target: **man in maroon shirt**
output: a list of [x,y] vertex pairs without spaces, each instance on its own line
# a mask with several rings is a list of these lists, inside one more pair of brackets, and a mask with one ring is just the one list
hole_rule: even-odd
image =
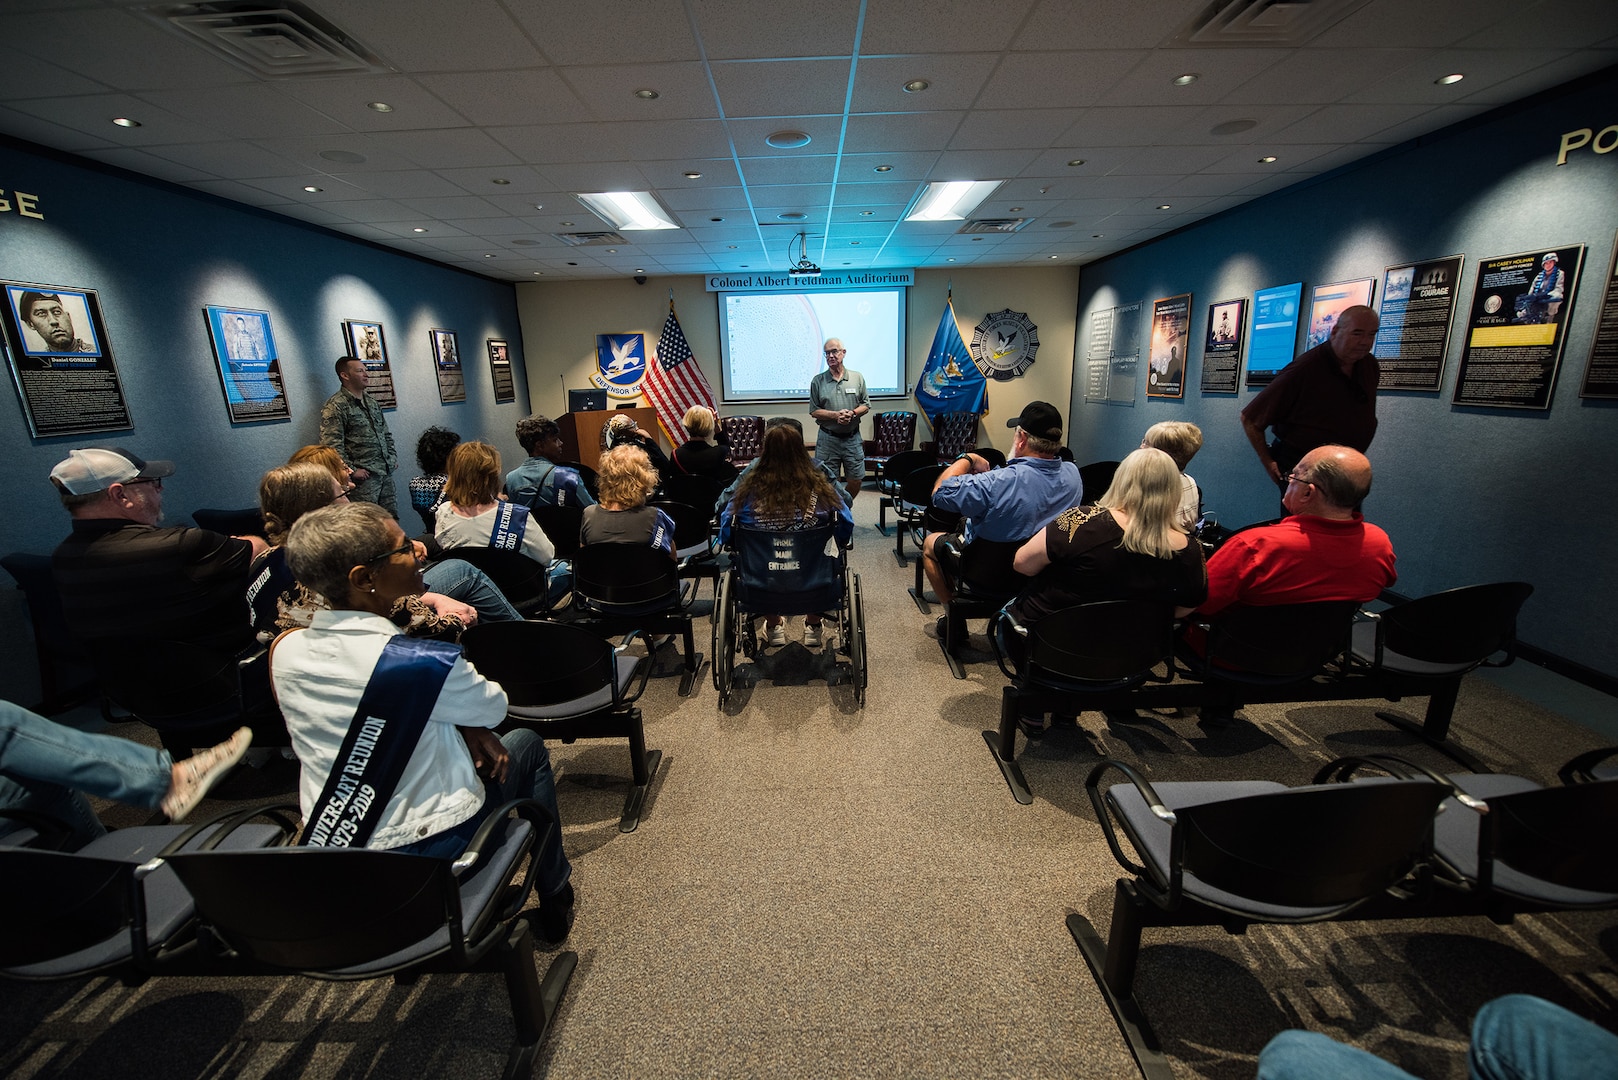
[[[1327,341],[1297,357],[1240,413],[1244,432],[1272,481],[1283,490],[1288,486],[1284,476],[1311,450],[1324,445],[1343,445],[1364,453],[1376,433],[1376,393],[1381,369],[1371,352],[1380,322],[1372,308],[1357,304],[1341,312]],[[1273,427],[1276,442],[1267,446],[1264,431]]]

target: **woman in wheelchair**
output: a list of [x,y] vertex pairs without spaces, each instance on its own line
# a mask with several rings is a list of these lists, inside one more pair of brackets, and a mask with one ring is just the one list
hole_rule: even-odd
[[[423,592],[420,550],[386,511],[372,504],[334,505],[304,514],[292,527],[286,543],[288,561],[296,578],[321,594],[332,606],[315,612],[308,629],[288,631],[271,648],[271,677],[301,767],[299,799],[305,820],[305,845],[366,847],[445,858],[459,857],[484,817],[511,799],[534,798],[558,822],[554,778],[544,742],[533,731],[517,730],[498,737],[491,731],[506,719],[507,695],[465,661],[456,645],[406,638],[387,616],[397,600]],[[536,858],[541,931],[552,942],[566,935],[573,899],[569,866],[557,831]]]
[[1010,624],[1027,628],[1053,612],[1084,603],[1115,600],[1162,599],[1167,606],[1195,606],[1207,596],[1207,577],[1201,545],[1189,538],[1177,515],[1183,485],[1174,459],[1161,450],[1144,448],[1132,452],[1120,463],[1110,487],[1095,505],[1069,508],[1024,544],[1014,557],[1015,570],[1036,580],[1005,608],[996,624],[998,639],[1008,658],[1021,670],[1026,641]]
[[672,559],[676,557],[673,522],[663,510],[646,504],[659,482],[658,474],[644,450],[634,445],[622,445],[607,451],[600,458],[598,470],[598,504],[584,508],[580,531],[580,544],[619,543],[644,545],[663,550]]
[[[786,424],[767,430],[758,462],[740,480],[732,500],[721,509],[720,543],[728,543],[734,525],[772,531],[808,530],[835,522],[835,536],[839,546],[846,545],[852,537],[853,521],[849,507],[807,453],[800,433]],[[785,646],[784,615],[766,616],[765,645]],[[808,648],[817,648],[822,644],[821,613],[806,614],[804,644]]]

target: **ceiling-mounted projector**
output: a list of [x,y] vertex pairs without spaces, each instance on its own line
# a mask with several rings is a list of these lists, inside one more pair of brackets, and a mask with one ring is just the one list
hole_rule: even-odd
[[806,233],[800,232],[789,245],[788,256],[791,260],[793,244],[797,244],[799,255],[797,261],[789,267],[788,274],[792,276],[819,276],[822,272],[820,268],[808,259],[806,248]]

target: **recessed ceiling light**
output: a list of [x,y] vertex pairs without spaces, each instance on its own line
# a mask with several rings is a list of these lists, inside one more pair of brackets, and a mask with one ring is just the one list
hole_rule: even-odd
[[371,110],[380,113],[388,113],[393,111],[393,107],[387,103],[379,101],[367,102],[367,107]]
[[305,185],[303,188],[304,191],[310,193],[318,193],[322,191],[322,188],[314,185]]
[[953,262],[957,260],[953,257],[950,257],[945,260],[948,262]]
[[984,238],[980,236],[975,236],[971,238],[971,242],[981,242]]
[[491,178],[491,183],[495,185],[505,186],[511,183],[510,179],[502,178]]
[[642,268],[636,268],[635,273],[638,274],[644,274],[647,272]]
[[1078,167],[1085,164],[1085,159],[1079,158],[1070,160],[1066,163],[1068,167]]
[[737,245],[727,245],[727,250],[737,250]]
[[849,241],[850,246],[860,246],[862,241]]
[[543,271],[535,271],[532,276],[543,276]]
[[1436,85],[1452,85],[1463,80],[1465,76],[1460,73],[1452,73],[1443,76],[1435,80]]
[[574,227],[575,222],[571,221],[563,221],[559,223],[563,227]]
[[496,258],[496,255],[491,253],[486,253],[482,256],[486,259],[491,259]]
[[881,165],[874,167],[873,172],[883,173],[893,171],[893,166],[889,165]]
[[660,93],[654,89],[646,88],[634,90],[633,94],[636,98],[644,100],[654,100],[660,97]]
[[905,221],[943,221],[962,220],[975,209],[1005,181],[999,180],[930,182],[917,198],[905,217]]
[[1052,260],[1056,260],[1060,258],[1060,255],[1050,255],[1048,258]]
[[140,122],[126,117],[116,117],[111,121],[114,125],[126,128],[137,128],[142,126]]
[[425,228],[421,227],[415,227],[412,232],[419,233],[427,233],[429,230]]
[[1023,211],[1023,207],[1018,206],[1016,207],[1010,207],[1008,212],[1015,213],[1019,213]]
[[614,191],[595,193],[577,193],[573,196],[618,231],[676,230],[680,227],[649,191]]
[[875,212],[867,210],[859,212],[861,216],[873,216]]
[[533,204],[533,209],[539,210],[544,208],[543,204]]
[[789,221],[799,221],[806,220],[808,216],[805,212],[784,212],[777,215],[778,220]]
[[575,267],[579,264],[575,261],[570,261],[566,264],[571,267]]
[[618,253],[617,249],[609,248],[605,250],[607,254],[616,254]]
[[723,217],[711,217],[709,220],[714,223],[719,223],[725,220]]
[[1278,160],[1276,156],[1270,155],[1259,158],[1257,163],[1269,164],[1274,163]]
[[927,80],[917,79],[904,83],[903,88],[904,92],[909,93],[919,93],[928,89],[930,84]]
[[1171,204],[1161,204],[1156,207],[1159,211],[1171,209]]
[[1187,86],[1197,81],[1201,76],[1197,73],[1184,73],[1171,80],[1173,85],[1178,86]]
[[807,145],[812,141],[810,135],[801,131],[787,129],[772,133],[766,137],[765,142],[771,147],[786,149],[798,148]]
[[701,178],[702,173],[698,171],[687,171],[682,174],[686,179],[696,179]]
[[1103,238],[1105,234],[1098,233],[1092,234],[1092,238],[1097,239]]

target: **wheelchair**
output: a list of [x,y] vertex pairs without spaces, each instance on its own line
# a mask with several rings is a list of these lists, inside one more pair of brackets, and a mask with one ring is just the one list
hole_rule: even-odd
[[719,580],[712,641],[713,679],[722,709],[727,704],[735,681],[737,653],[751,661],[759,651],[757,629],[760,616],[824,613],[824,628],[836,637],[837,667],[845,668],[858,705],[863,708],[868,677],[863,605],[859,575],[849,567],[845,550],[827,553],[834,540],[835,524],[795,531],[767,531],[736,524],[728,544],[733,563]]

